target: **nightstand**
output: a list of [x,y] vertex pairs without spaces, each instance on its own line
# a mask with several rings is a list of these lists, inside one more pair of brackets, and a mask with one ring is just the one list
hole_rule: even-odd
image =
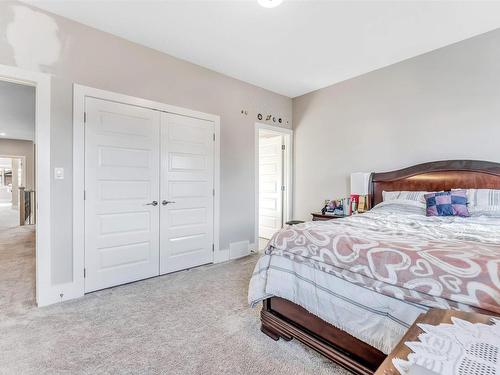
[[295,225],[299,224],[304,223],[304,221],[298,220],[290,220],[292,221],[288,221],[284,224],[292,226]]
[[312,217],[312,221],[326,221],[328,220],[342,218],[346,217],[348,216],[342,215],[329,215],[323,214],[320,212],[316,213],[311,213]]

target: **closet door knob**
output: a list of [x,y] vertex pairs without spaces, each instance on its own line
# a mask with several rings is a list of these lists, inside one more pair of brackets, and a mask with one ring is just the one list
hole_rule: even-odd
[[148,205],[157,206],[158,204],[158,202],[157,201],[153,201],[150,203],[145,204]]
[[165,206],[170,203],[176,203],[175,201],[171,201],[163,200],[162,203],[163,206]]

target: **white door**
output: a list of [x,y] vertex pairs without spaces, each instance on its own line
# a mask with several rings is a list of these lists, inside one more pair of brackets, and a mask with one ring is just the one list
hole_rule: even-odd
[[283,140],[281,135],[266,138],[262,137],[259,138],[259,237],[269,239],[277,231],[282,228],[283,218],[283,193],[282,189],[283,183],[283,152],[282,148]]
[[86,269],[85,292],[96,290],[159,275],[159,204],[155,206],[153,202],[159,200],[159,146],[160,112],[144,108],[96,99],[86,98],[85,153],[85,265]]
[[213,122],[172,114],[164,113],[162,116],[161,145],[162,174],[161,181],[160,273],[162,274],[213,262],[213,217],[214,197],[213,193],[214,181],[214,126]]

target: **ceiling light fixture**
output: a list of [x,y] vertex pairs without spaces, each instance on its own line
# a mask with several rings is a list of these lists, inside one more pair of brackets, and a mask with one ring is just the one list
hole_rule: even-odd
[[278,6],[284,1],[282,0],[258,0],[258,2],[262,7],[269,8],[273,8]]
[[6,136],[6,133],[4,132],[0,132],[0,136],[3,136],[1,137]]

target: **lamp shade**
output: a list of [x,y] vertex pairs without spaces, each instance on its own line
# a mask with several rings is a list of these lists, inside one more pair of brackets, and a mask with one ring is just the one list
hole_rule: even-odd
[[350,178],[351,188],[350,190],[351,194],[360,195],[368,195],[369,191],[369,185],[370,173],[362,172],[358,172],[354,173],[351,173]]

